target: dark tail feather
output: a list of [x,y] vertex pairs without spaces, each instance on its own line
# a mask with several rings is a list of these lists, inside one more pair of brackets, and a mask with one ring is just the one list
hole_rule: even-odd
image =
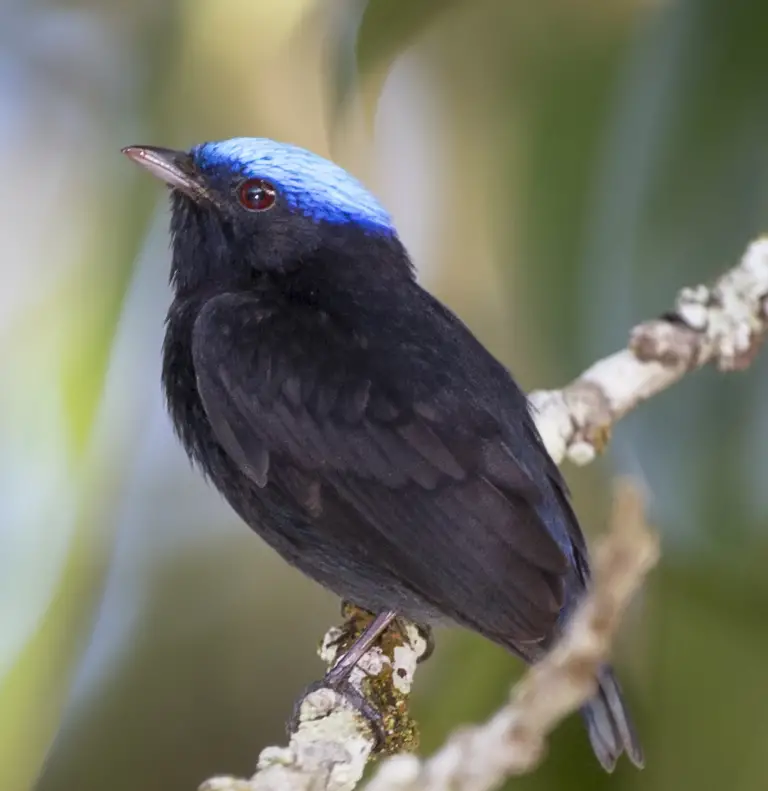
[[599,689],[596,695],[581,711],[587,725],[589,737],[594,753],[605,770],[611,772],[621,754],[626,751],[628,757],[636,767],[642,768],[644,764],[644,755],[633,725],[624,703],[620,687],[610,667],[606,666],[600,672],[598,679]]

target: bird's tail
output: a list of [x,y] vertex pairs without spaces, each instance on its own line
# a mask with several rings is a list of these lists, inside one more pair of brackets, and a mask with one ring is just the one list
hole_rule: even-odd
[[586,722],[589,737],[594,753],[605,770],[611,772],[621,754],[625,752],[635,766],[642,768],[644,764],[644,755],[630,717],[627,711],[617,679],[609,666],[604,666],[598,676],[598,691],[595,697],[580,710]]

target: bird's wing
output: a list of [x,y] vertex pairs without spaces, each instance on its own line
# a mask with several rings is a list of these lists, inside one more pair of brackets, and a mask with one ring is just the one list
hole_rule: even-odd
[[420,596],[457,621],[506,642],[531,643],[551,636],[563,600],[562,579],[567,567],[565,556],[536,511],[541,493],[491,417],[468,403],[441,401],[439,387],[415,400],[408,380],[383,380],[372,373],[366,341],[342,335],[317,313],[298,310],[289,320],[262,307],[251,296],[228,294],[213,298],[201,311],[193,331],[193,357],[200,395],[217,439],[234,462],[258,486],[281,485],[321,526],[324,504],[342,501],[359,529],[347,529],[348,541],[356,541],[396,574]]

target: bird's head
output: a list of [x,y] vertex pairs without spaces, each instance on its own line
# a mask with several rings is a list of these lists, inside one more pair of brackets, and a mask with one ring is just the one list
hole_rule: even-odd
[[265,271],[292,271],[335,256],[345,260],[372,246],[390,250],[410,273],[410,267],[387,212],[368,190],[341,167],[305,149],[263,138],[238,138],[224,141],[203,143],[186,152],[148,146],[128,146],[122,152],[171,187],[174,254],[172,275],[178,289],[187,291],[212,285],[227,286],[242,283]]

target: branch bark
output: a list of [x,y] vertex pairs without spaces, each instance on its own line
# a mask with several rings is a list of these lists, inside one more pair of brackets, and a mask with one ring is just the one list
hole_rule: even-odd
[[[368,791],[485,791],[496,787],[508,776],[532,770],[542,758],[546,736],[558,722],[594,694],[594,671],[608,655],[612,638],[624,608],[657,558],[657,540],[644,524],[638,492],[625,484],[617,496],[612,530],[596,554],[594,584],[558,645],[514,689],[511,701],[484,725],[461,731],[426,763],[409,754],[386,759],[368,786]],[[601,360],[561,390],[533,392],[530,398],[545,446],[558,464],[566,458],[579,465],[592,461],[607,445],[613,425],[633,408],[681,379],[686,373],[713,362],[722,372],[748,368],[768,332],[768,237],[751,243],[740,262],[711,285],[682,289],[672,312],[633,328],[627,348]],[[369,725],[337,693],[323,688],[307,696],[301,704],[299,725],[286,748],[268,747],[260,755],[257,772],[250,780],[221,777],[207,781],[200,791],[349,791],[358,785],[375,745]],[[408,625],[403,632],[368,652],[349,680],[385,714],[389,752],[413,748],[413,726],[407,714],[407,701],[418,660],[427,646],[416,628]],[[319,653],[331,667],[343,650],[341,629],[329,630]]]

